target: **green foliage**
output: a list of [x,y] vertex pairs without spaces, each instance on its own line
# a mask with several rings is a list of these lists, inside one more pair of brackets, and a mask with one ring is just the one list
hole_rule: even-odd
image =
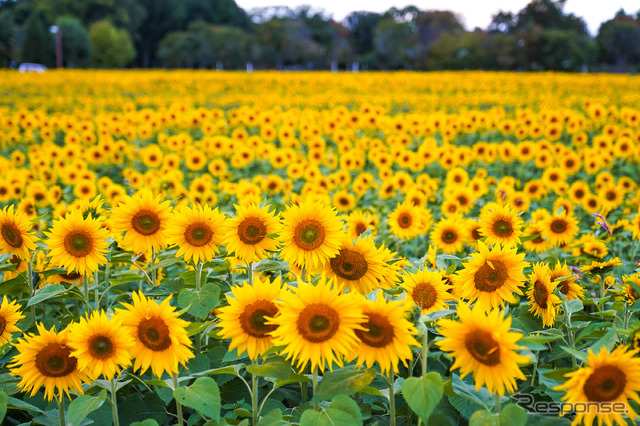
[[192,385],[185,387],[179,387],[173,391],[173,396],[180,404],[194,409],[208,418],[218,421],[220,420],[221,401],[220,396],[220,391],[215,381],[209,377],[199,377]]
[[63,16],[56,21],[56,25],[60,28],[62,35],[62,46],[64,66],[67,68],[76,68],[87,67],[91,53],[91,47],[87,30],[77,18],[67,16]]
[[107,390],[102,390],[98,396],[93,396],[83,395],[76,398],[71,402],[68,408],[67,421],[73,425],[80,425],[87,416],[92,412],[100,408],[105,401],[107,394]]
[[129,34],[126,30],[117,28],[109,21],[104,20],[92,24],[89,30],[89,39],[92,47],[91,62],[92,65],[99,68],[115,68],[125,66],[135,58],[135,52],[131,38]]
[[335,425],[354,426],[358,426],[362,424],[362,415],[358,406],[354,400],[344,395],[335,396],[328,407],[319,412],[311,409],[306,410],[301,417],[300,422],[300,426],[331,426]]
[[53,39],[40,12],[34,9],[25,23],[25,32],[24,39],[20,51],[20,62],[40,63],[48,66],[52,66],[54,53],[53,46]]
[[443,396],[444,390],[444,386],[441,375],[434,372],[430,372],[420,378],[412,377],[405,380],[402,385],[402,393],[404,398],[413,411],[416,413],[423,422],[427,423],[430,416],[440,401]]

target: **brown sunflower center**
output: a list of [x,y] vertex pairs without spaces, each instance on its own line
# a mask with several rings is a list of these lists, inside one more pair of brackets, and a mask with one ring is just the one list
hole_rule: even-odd
[[431,308],[435,304],[437,300],[437,292],[434,286],[428,283],[418,283],[412,291],[411,296],[415,304],[419,305],[423,310]]
[[239,317],[240,324],[244,332],[251,336],[258,338],[263,338],[268,334],[276,329],[276,325],[267,324],[267,320],[266,317],[274,317],[278,311],[274,303],[264,300],[259,300],[247,306]]
[[617,367],[612,365],[605,365],[596,368],[586,381],[584,385],[583,390],[589,401],[602,402],[615,400],[624,392],[627,380],[625,373]]
[[506,265],[501,260],[494,260],[492,261],[487,261],[479,268],[474,277],[474,281],[476,289],[487,292],[492,292],[503,286],[508,277],[508,273]]
[[481,238],[482,238],[482,234],[479,231],[480,228],[477,226],[472,229],[471,233],[473,240],[477,240]]
[[359,330],[354,330],[359,339],[365,344],[372,347],[379,348],[385,347],[393,342],[395,335],[393,326],[386,317],[377,313],[367,313],[368,321],[361,325],[368,330],[367,331]]
[[72,273],[64,274],[60,274],[60,277],[65,280],[75,281],[76,280],[82,277],[81,273],[73,272]]
[[16,248],[20,248],[23,243],[23,238],[19,228],[15,224],[11,223],[4,223],[1,228],[1,232],[2,236],[6,243],[12,247]]
[[349,280],[357,280],[363,277],[368,272],[368,264],[363,254],[353,250],[345,249],[341,249],[338,255],[330,260],[330,265],[335,274],[342,278]]
[[533,292],[533,296],[535,301],[542,309],[546,309],[548,300],[548,291],[545,285],[541,281],[537,280],[534,285]]
[[494,366],[500,363],[500,352],[498,343],[493,338],[489,332],[482,330],[475,330],[467,334],[465,338],[465,346],[472,357],[482,364],[489,366]]
[[442,241],[448,244],[455,243],[458,239],[457,233],[453,230],[446,230],[442,235]]
[[318,343],[326,341],[332,338],[338,330],[340,323],[340,318],[336,310],[327,304],[318,303],[308,305],[300,314],[297,321],[297,325],[298,331],[303,338],[308,341],[314,343]]
[[258,218],[254,217],[244,219],[239,225],[238,230],[238,236],[241,241],[246,244],[253,245],[258,243],[263,240],[266,235],[267,231],[265,224]]
[[305,220],[297,226],[294,232],[294,241],[298,247],[306,251],[313,250],[321,246],[325,237],[325,232],[321,223],[315,220]]
[[561,219],[557,219],[553,221],[552,220],[550,227],[551,231],[557,234],[561,234],[565,232],[567,228],[567,222]]
[[68,234],[64,240],[64,245],[66,252],[75,257],[83,257],[87,256],[92,252],[93,248],[93,242],[91,237],[82,231],[77,231]]
[[138,324],[138,337],[143,344],[148,348],[154,351],[163,351],[171,346],[171,342],[169,329],[165,322],[160,318],[156,317],[151,317],[153,318],[145,319]]
[[212,239],[213,235],[213,231],[209,225],[205,223],[201,222],[197,222],[188,226],[184,233],[184,237],[187,243],[192,246],[199,247],[203,246],[209,243]]
[[92,356],[103,359],[111,356],[114,352],[114,346],[112,341],[108,336],[96,336],[90,341],[89,346],[90,352]]
[[397,221],[400,228],[405,229],[410,227],[413,221],[411,214],[407,213],[401,213],[398,217]]
[[147,209],[143,209],[138,212],[132,217],[131,224],[134,230],[141,234],[146,236],[155,234],[160,228],[161,221],[159,217],[156,212]]
[[367,226],[364,223],[360,222],[355,225],[355,231],[358,236],[365,232],[367,230]]
[[507,238],[511,236],[514,232],[512,224],[508,220],[500,219],[494,223],[492,229],[494,233],[498,236],[502,238]]
[[56,343],[50,343],[39,351],[36,356],[35,363],[37,369],[43,376],[50,377],[63,377],[68,375],[75,371],[77,363],[77,359],[70,356],[71,349]]
[[5,317],[0,315],[0,336],[3,334],[7,324],[7,321]]

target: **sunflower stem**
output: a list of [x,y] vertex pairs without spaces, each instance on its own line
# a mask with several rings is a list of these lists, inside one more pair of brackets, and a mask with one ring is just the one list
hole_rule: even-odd
[[[316,364],[313,369],[313,396],[315,396],[317,391],[318,379],[318,367]],[[315,411],[319,411],[319,404],[318,402],[314,402],[314,409]]]
[[117,402],[117,395],[116,397],[117,389],[117,380],[115,377],[110,381],[111,387],[111,394],[112,410],[113,422],[114,426],[119,426],[119,420]]
[[[201,288],[201,284],[202,270],[204,264],[202,260],[199,260],[195,267],[196,274],[195,281],[196,291],[199,295]],[[201,335],[199,331],[195,336],[195,346],[196,354],[199,354],[201,351]]]
[[626,330],[628,329],[629,318],[629,314],[628,303],[629,302],[625,301],[623,307],[623,329]]
[[387,381],[389,392],[389,404],[390,422],[390,426],[396,426],[396,413],[395,400],[394,377],[394,373],[390,372],[387,377]]
[[[153,287],[157,287],[157,269],[154,268],[151,273],[151,279]],[[150,266],[155,264],[156,257],[156,253],[154,248],[152,251],[151,261],[148,265]]]
[[[31,297],[33,297],[35,293],[34,285],[33,280],[33,258],[29,258],[29,260],[27,264],[28,269],[27,274],[27,279],[29,290]],[[36,314],[35,305],[31,305],[31,313],[33,318],[34,324],[36,321]]]
[[250,286],[253,286],[253,269],[252,262],[248,262],[247,265],[248,281]]
[[[566,301],[564,301],[563,304],[566,325],[570,348],[575,350],[575,339],[573,331],[571,329],[572,325],[571,324],[571,315],[567,307]],[[574,369],[577,368],[577,361],[574,355],[572,353],[571,358],[572,362],[572,366]]]
[[425,324],[425,329],[423,338],[422,359],[422,374],[423,378],[426,375],[427,371],[427,367],[428,345],[428,330]]
[[85,308],[85,312],[89,312],[91,308],[90,306],[89,299],[89,286],[88,281],[89,283],[89,277],[87,273],[85,273],[83,277],[83,295],[86,307]]
[[[181,426],[185,425],[184,424],[182,409],[182,407],[176,398],[176,404],[178,423]],[[177,373],[172,373],[172,379],[174,387],[174,390],[178,388],[178,377]]]
[[259,419],[258,402],[258,377],[256,374],[252,374],[252,390],[251,394],[252,404],[252,421],[253,419],[252,425],[257,425]]
[[601,295],[601,300],[604,299],[605,295],[605,283],[604,276],[602,275],[600,275],[601,283],[600,289]]
[[499,415],[500,413],[500,396],[496,391],[495,396],[495,411],[496,415]]
[[60,426],[66,426],[65,414],[64,407],[64,400],[62,395],[61,394],[58,400],[59,416]]
[[94,270],[94,310],[98,311],[100,307],[99,296],[99,290],[98,286],[99,272],[97,269],[95,272]]

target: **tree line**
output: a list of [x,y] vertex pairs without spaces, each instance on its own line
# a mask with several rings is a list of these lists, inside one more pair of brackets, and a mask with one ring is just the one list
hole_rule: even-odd
[[582,17],[563,12],[565,0],[534,0],[517,13],[498,12],[487,28],[465,31],[460,19],[453,12],[420,10],[416,7],[392,8],[383,13],[358,11],[350,13],[343,22],[336,22],[323,11],[306,6],[296,8],[272,7],[243,10],[232,0],[0,0],[0,65],[9,66],[24,62],[35,62],[51,66],[55,65],[55,38],[50,29],[54,24],[61,30],[63,65],[68,68],[96,67],[101,68],[133,67],[202,68],[245,69],[247,64],[256,69],[321,69],[418,70],[467,69],[534,71],[538,70],[640,72],[640,11],[630,15],[622,10],[601,25],[595,38],[590,35]]

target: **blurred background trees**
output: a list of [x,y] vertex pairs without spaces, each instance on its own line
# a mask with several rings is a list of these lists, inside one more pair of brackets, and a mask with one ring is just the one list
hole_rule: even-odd
[[232,0],[0,0],[0,65],[7,66],[21,62],[38,62],[52,67],[55,61],[54,35],[48,30],[52,24],[62,28],[64,66],[71,68],[92,66],[104,68],[133,67],[170,67],[243,69],[250,63],[257,69],[315,69],[426,70],[452,69],[593,71],[640,72],[640,16],[621,11],[601,25],[597,34],[590,35],[581,17],[563,12],[565,0],[533,0],[517,13],[499,12],[487,28],[464,29],[460,18],[451,12],[422,10],[416,7],[392,8],[384,13],[355,11],[340,22],[333,21],[324,11],[305,6],[297,8],[271,7],[243,10]]

